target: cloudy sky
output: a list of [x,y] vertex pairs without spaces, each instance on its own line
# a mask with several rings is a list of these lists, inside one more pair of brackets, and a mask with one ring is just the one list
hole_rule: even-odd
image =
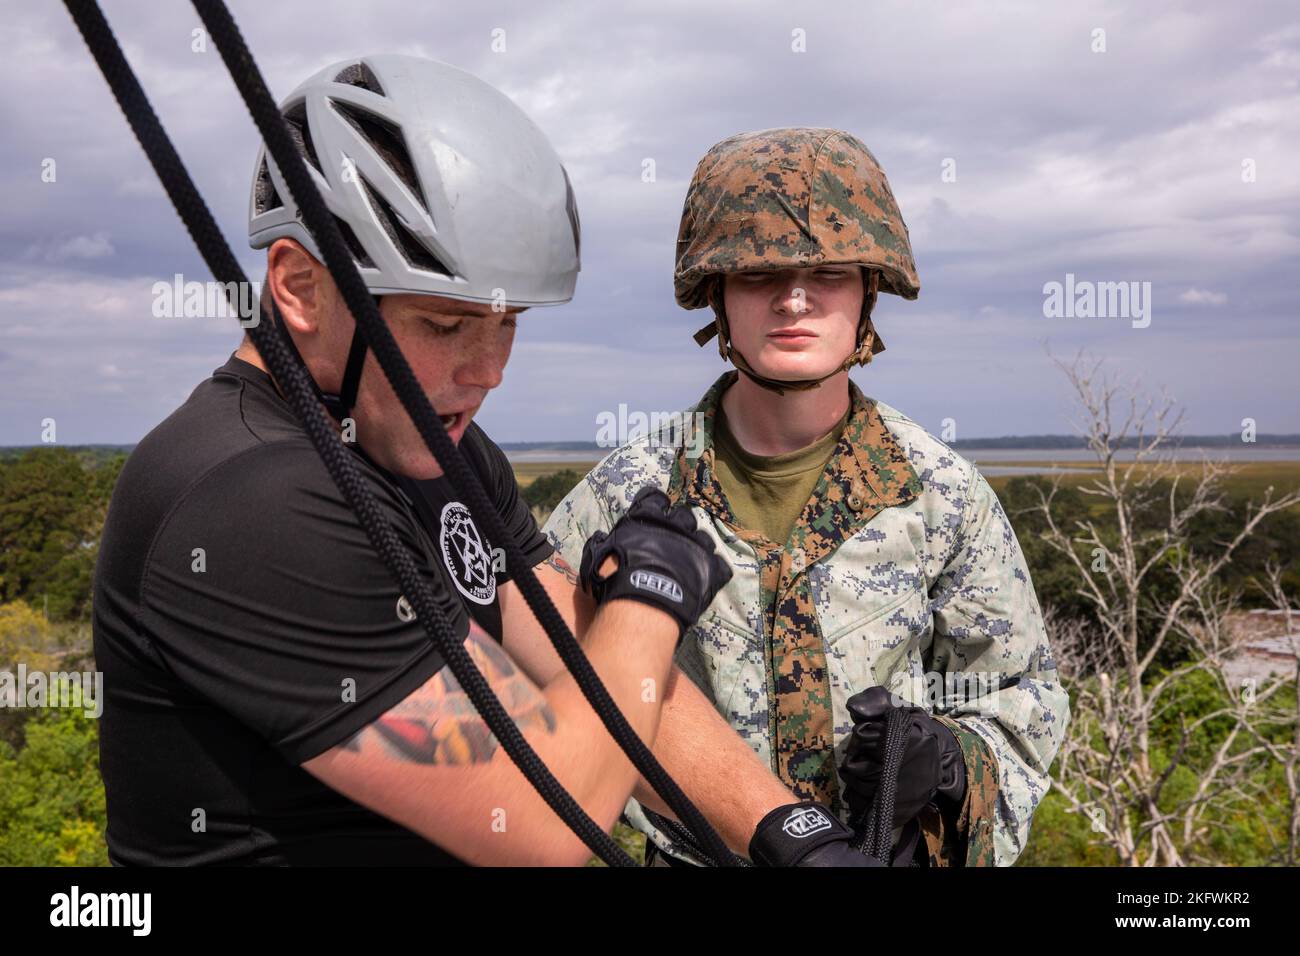
[[[473,72],[512,96],[550,136],[571,175],[583,219],[583,269],[573,303],[524,315],[504,385],[488,399],[479,420],[496,440],[594,440],[597,414],[618,407],[668,411],[692,403],[723,368],[715,348],[697,349],[690,337],[705,315],[681,311],[672,300],[672,254],[682,199],[696,160],[715,142],[738,131],[790,125],[841,127],[863,138],[884,165],[910,230],[923,290],[915,303],[883,295],[876,321],[889,348],[854,379],[936,433],[952,417],[959,438],[1071,431],[1067,385],[1048,357],[1088,349],[1118,376],[1170,394],[1186,406],[1189,432],[1234,433],[1249,416],[1262,432],[1300,432],[1300,13],[1294,3],[717,3],[331,2],[233,0],[230,6],[277,97],[324,64],[371,51],[432,56]],[[136,442],[226,358],[239,339],[231,319],[153,319],[152,284],[177,274],[206,280],[205,270],[62,6],[3,0],[8,87],[0,98],[0,444],[38,443],[42,418],[56,419],[59,443]],[[182,155],[250,276],[264,271],[245,241],[247,194],[258,140],[216,49],[191,50],[197,18],[187,5],[111,2],[103,7]],[[1151,283],[1151,320],[1044,316],[1044,283],[1085,280]],[[655,160],[656,181],[642,182],[644,159]],[[56,181],[42,181],[45,160],[55,160]],[[493,30],[504,30],[505,51],[493,52]]]

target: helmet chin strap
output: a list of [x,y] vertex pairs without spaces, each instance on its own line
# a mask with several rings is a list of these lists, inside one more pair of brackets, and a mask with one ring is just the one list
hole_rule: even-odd
[[868,365],[876,354],[886,348],[875,330],[870,317],[878,297],[879,271],[869,269],[860,317],[855,348],[838,368],[816,379],[794,380],[777,380],[760,375],[731,343],[723,296],[723,278],[719,276],[709,284],[707,296],[715,315],[715,321],[696,332],[693,339],[702,347],[717,334],[719,341],[719,351],[724,359],[732,362],[737,369],[761,387],[783,395],[787,390],[804,391],[819,387],[825,381],[858,364]]
[[[355,328],[348,354],[341,388],[338,393],[327,393],[320,389],[299,351],[284,321],[274,297],[271,297],[273,320],[283,332],[283,338],[297,361],[307,372],[308,380],[317,397],[340,426],[350,414],[355,404],[361,375],[367,350],[367,346],[359,325]],[[380,304],[380,296],[373,296],[377,309]]]

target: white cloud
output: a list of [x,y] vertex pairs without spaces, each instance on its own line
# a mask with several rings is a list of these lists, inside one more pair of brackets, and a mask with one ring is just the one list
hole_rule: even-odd
[[1193,288],[1189,288],[1178,296],[1179,301],[1193,305],[1224,305],[1228,300],[1228,296],[1223,293]]
[[39,256],[48,262],[61,263],[73,260],[92,260],[105,258],[114,254],[114,248],[106,232],[98,232],[93,235],[79,235],[71,238],[51,241],[39,250]]

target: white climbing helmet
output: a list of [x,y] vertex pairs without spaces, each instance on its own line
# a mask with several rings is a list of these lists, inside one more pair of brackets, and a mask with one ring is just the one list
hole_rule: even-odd
[[[464,300],[523,307],[564,303],[572,298],[579,268],[579,218],[568,174],[546,136],[508,97],[473,75],[443,63],[419,57],[386,54],[349,59],[318,71],[282,100],[281,109],[329,210],[333,213],[371,294],[428,293]],[[280,172],[263,147],[258,154],[249,209],[249,241],[252,248],[264,248],[280,237],[294,238],[321,260],[319,249],[301,219]]]

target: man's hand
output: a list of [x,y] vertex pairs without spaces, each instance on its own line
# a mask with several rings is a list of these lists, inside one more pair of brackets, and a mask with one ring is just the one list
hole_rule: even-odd
[[854,834],[827,809],[819,804],[805,802],[778,807],[766,815],[758,825],[749,847],[749,856],[754,863],[761,866],[835,867],[884,867],[886,863],[864,853],[853,845]]
[[[921,708],[907,706],[909,723],[903,760],[900,768],[893,826],[900,826],[912,819],[930,802],[935,801],[951,813],[960,806],[965,794],[966,771],[959,744],[950,731]],[[849,697],[848,710],[855,724],[839,773],[845,784],[853,821],[864,820],[879,787],[883,762],[887,718],[895,705],[891,692],[883,687],[874,687]]]
[[[657,488],[647,487],[639,491],[626,513],[607,534],[597,530],[585,544],[579,574],[582,587],[600,605],[619,598],[641,601],[668,613],[679,623],[679,638],[700,616],[733,575],[729,565],[716,553],[712,539],[699,529],[689,507],[673,507],[667,496]],[[618,561],[615,569],[606,573],[611,556]]]

